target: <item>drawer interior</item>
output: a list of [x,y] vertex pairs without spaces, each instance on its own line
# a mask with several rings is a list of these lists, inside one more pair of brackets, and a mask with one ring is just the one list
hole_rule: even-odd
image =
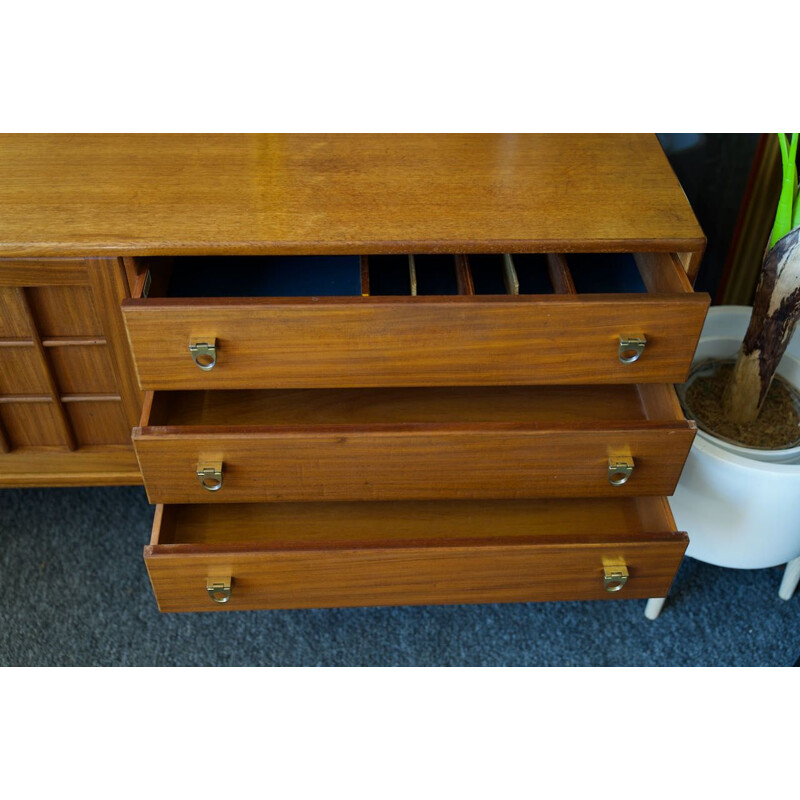
[[662,536],[675,531],[675,524],[666,500],[661,497],[630,497],[613,499],[504,501],[338,502],[158,506],[150,546],[187,545],[230,548],[254,546],[271,549],[378,547],[432,547],[510,543],[561,544],[579,539],[581,543],[634,540],[647,541],[649,536]]
[[646,293],[647,289],[633,255],[629,253],[580,254],[576,253],[566,256],[567,269],[572,279],[577,294],[598,293]]
[[166,294],[170,297],[283,297],[309,296],[359,296],[361,292],[361,260],[359,256],[334,256],[208,257],[179,257],[172,260]]
[[583,295],[688,293],[692,290],[680,260],[674,253],[536,253],[508,254],[488,254],[321,255],[317,256],[211,256],[139,259],[140,278],[137,296],[180,298],[395,297],[441,297],[463,295],[497,296],[510,295]]
[[142,427],[249,426],[287,426],[300,427],[342,425],[348,426],[422,424],[458,425],[476,423],[526,425],[530,426],[619,424],[628,425],[643,421],[673,423],[684,419],[672,386],[660,384],[626,384],[598,386],[445,387],[295,390],[235,390],[156,392],[149,395],[143,411]]

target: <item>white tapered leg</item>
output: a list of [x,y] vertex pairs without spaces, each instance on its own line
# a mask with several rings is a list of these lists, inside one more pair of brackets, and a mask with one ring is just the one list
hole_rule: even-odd
[[779,597],[784,600],[790,600],[800,581],[800,556],[787,563],[779,590]]
[[658,617],[667,598],[650,598],[647,602],[645,612],[645,616],[649,619],[653,620]]

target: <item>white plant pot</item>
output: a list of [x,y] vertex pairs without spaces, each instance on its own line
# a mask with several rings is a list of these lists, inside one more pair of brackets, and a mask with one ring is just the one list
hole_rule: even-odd
[[[717,566],[750,569],[778,566],[800,556],[800,447],[778,451],[767,451],[735,446],[698,430],[675,493],[669,501],[679,530],[687,531],[690,539],[687,555]],[[751,308],[738,306],[720,306],[709,309],[695,356],[695,363],[708,358],[734,358],[737,354],[750,319]],[[795,387],[800,387],[800,336],[795,333],[777,371]]]

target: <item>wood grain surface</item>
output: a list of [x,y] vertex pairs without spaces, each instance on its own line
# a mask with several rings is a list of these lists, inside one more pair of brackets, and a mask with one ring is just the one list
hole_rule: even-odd
[[[681,422],[684,417],[677,406],[659,408],[651,415],[642,400],[641,386],[627,384],[606,386],[452,387],[295,390],[230,390],[147,393],[154,398],[143,409],[142,426],[152,429],[198,427],[225,428],[263,426],[291,426],[305,428],[342,425],[358,427],[366,425],[494,423],[541,425],[596,422],[629,423],[650,419],[663,422]],[[677,404],[674,388],[656,383],[652,391],[666,403],[671,399]],[[649,398],[648,408],[658,402]]]
[[[138,485],[143,482],[133,449],[127,445],[87,446],[71,452],[59,448],[19,447],[3,454],[0,471],[0,487],[14,487]],[[44,427],[40,414],[32,420],[32,424]]]
[[278,134],[243,135],[231,134],[6,134],[0,140],[0,254],[10,256],[345,253],[655,250],[690,253],[703,250],[704,236],[654,134],[348,134],[330,135]]
[[142,405],[142,395],[138,388],[138,381],[134,367],[126,330],[120,310],[121,302],[130,297],[127,277],[122,259],[87,259],[86,266],[98,314],[102,322],[113,364],[125,414],[130,426],[136,425]]
[[193,552],[254,547],[272,549],[315,549],[339,546],[354,548],[378,544],[386,546],[405,546],[427,541],[433,544],[460,543],[484,540],[490,535],[497,543],[533,539],[544,544],[555,544],[579,538],[599,542],[611,532],[622,539],[676,531],[675,523],[665,498],[629,497],[580,501],[547,499],[541,500],[502,501],[336,502],[256,504],[237,504],[222,506],[177,505],[157,507],[164,520],[154,525],[150,545],[157,546],[181,545],[180,551],[165,550],[161,552]]
[[[592,497],[672,494],[695,434],[695,427],[679,414],[647,419],[636,387],[567,388],[478,390],[472,403],[470,390],[432,391],[426,404],[426,390],[381,391],[370,401],[368,392],[317,393],[210,392],[204,400],[182,392],[171,400],[185,410],[163,408],[171,399],[155,396],[152,406],[153,421],[172,423],[134,429],[133,440],[151,503],[208,503],[473,498]],[[630,454],[636,463],[634,474],[624,486],[612,486],[608,480],[608,458]],[[203,489],[195,475],[199,463],[224,462],[223,487],[214,493]],[[665,410],[665,404],[650,400],[650,407]],[[189,422],[207,424],[175,425],[182,418]]]
[[124,270],[119,259],[63,259],[0,259],[0,426],[2,433],[0,468],[0,486],[97,485],[142,482],[130,442],[130,429],[139,420],[141,401],[119,303],[130,294]]
[[[486,602],[521,602],[547,600],[638,598],[666,595],[687,544],[686,534],[674,533],[674,523],[663,497],[612,501],[487,503],[323,503],[283,506],[158,507],[151,545],[145,548],[145,560],[161,611],[181,611]],[[225,605],[214,604],[206,595],[206,578],[226,574],[233,577],[232,599]],[[603,565],[625,563],[631,575],[626,586],[616,594],[603,589]]]
[[[122,306],[142,389],[245,388],[308,388],[374,386],[678,382],[685,380],[709,303],[708,295],[630,295],[407,298],[350,298],[223,300],[128,300]],[[189,356],[188,343],[198,336],[217,338],[218,364],[208,372],[200,371]],[[618,337],[645,333],[647,349],[637,362],[623,365],[618,358]]]

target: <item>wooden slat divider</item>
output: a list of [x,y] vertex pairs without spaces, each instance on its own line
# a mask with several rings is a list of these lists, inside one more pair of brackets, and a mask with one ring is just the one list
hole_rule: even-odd
[[409,266],[410,292],[411,296],[417,296],[417,280],[415,258],[414,254],[409,254],[408,257]]
[[[122,398],[117,394],[61,394],[57,396],[61,403],[80,402],[99,402],[114,401],[119,402]],[[10,404],[17,403],[45,403],[53,402],[54,398],[50,395],[2,395],[0,398],[0,403]]]
[[133,449],[129,445],[81,446],[77,451],[67,451],[60,447],[44,446],[26,446],[16,447],[3,458],[0,473],[0,487],[88,486],[119,485],[140,485],[142,481]]
[[139,260],[129,256],[122,259],[123,264],[130,294],[133,296],[136,288],[139,277]]
[[0,453],[9,453],[11,449],[8,437],[4,429],[1,418],[0,421]]
[[34,342],[30,339],[7,339],[3,340],[0,340],[0,347],[34,347]]
[[35,403],[49,403],[53,402],[53,398],[49,395],[5,395],[0,397],[0,404],[12,404]]
[[162,402],[155,402],[156,393],[152,391],[145,391],[141,414],[141,418],[139,422],[140,427],[145,427],[149,424],[156,425],[160,425],[165,424],[166,416],[166,411],[165,407],[168,401],[163,393],[158,393],[158,398],[166,398]]
[[[147,285],[148,281],[148,276],[149,267],[144,265],[149,262],[144,259],[137,259],[135,260],[141,262],[142,266],[134,276],[127,275],[133,279],[133,286],[130,290],[132,297],[146,297],[150,294]],[[124,261],[128,262],[134,259],[124,259]],[[149,280],[152,281],[152,276]]]
[[88,282],[84,260],[65,258],[23,259],[4,259],[2,266],[3,271],[2,282],[4,287],[26,288],[60,286],[85,286]]
[[569,294],[576,295],[576,290],[567,263],[565,256],[562,254],[549,253],[546,255],[549,277],[554,290],[558,294]]
[[121,402],[121,397],[117,394],[65,394],[60,397],[61,403],[101,402]]
[[[638,384],[637,387],[646,419],[661,419],[666,418],[679,419],[685,416],[673,386],[669,384]],[[691,420],[690,424],[695,425]]]
[[107,341],[105,337],[51,337],[41,341],[43,347],[47,348],[73,346],[93,346],[106,345]]
[[20,287],[15,289],[18,293],[19,301],[29,321],[31,334],[36,354],[49,392],[54,405],[55,415],[63,443],[69,451],[73,451],[78,448],[74,431],[60,399],[60,393],[54,379],[52,370],[45,350],[42,345],[31,309],[26,288]]
[[469,263],[468,255],[458,253],[455,257],[456,271],[456,276],[458,288],[459,295],[475,295],[474,283]]
[[689,280],[677,255],[669,253],[634,253],[633,256],[647,290],[649,294],[670,293],[691,293],[692,289]]
[[686,252],[681,252],[677,254],[686,273],[690,284],[694,286],[698,273],[701,261],[705,251],[705,246],[694,251]]
[[504,281],[506,288],[507,294],[512,295],[519,295],[519,282],[515,267],[514,266],[512,254],[507,253],[503,255]]
[[369,269],[368,256],[362,255],[360,258],[361,282],[361,295],[367,298],[370,294],[369,277]]

